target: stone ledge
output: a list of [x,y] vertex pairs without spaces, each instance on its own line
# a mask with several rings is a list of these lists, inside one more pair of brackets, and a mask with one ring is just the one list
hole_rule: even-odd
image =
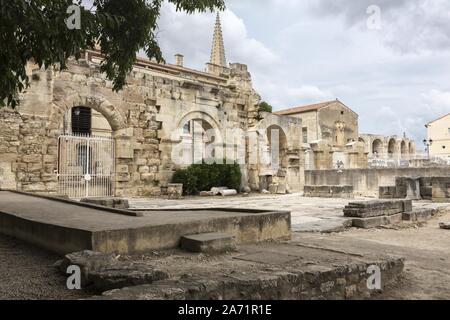
[[355,218],[352,223],[353,227],[362,228],[364,229],[375,228],[385,225],[387,225],[401,222],[402,220],[402,213],[399,213],[394,215],[388,216],[379,216],[367,218]]
[[360,263],[332,267],[328,268],[318,267],[303,271],[294,269],[286,268],[286,271],[266,271],[260,270],[245,274],[237,272],[232,275],[213,275],[207,276],[203,275],[189,276],[174,280],[167,280],[156,282],[150,285],[137,286],[104,292],[102,296],[92,297],[93,300],[223,300],[285,300],[350,299],[356,299],[367,298],[380,291],[375,291],[367,289],[368,267],[375,265],[380,267],[383,287],[396,280],[403,270],[404,266],[404,260],[400,258],[390,258],[384,261],[378,261],[371,263]]
[[229,234],[221,233],[204,233],[195,235],[183,236],[181,239],[181,247],[183,250],[200,253],[220,253],[232,251],[236,249],[236,242],[234,236]]

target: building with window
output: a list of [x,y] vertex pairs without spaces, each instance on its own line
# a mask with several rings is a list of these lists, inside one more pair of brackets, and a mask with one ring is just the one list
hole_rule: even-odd
[[427,131],[427,139],[430,143],[430,156],[435,157],[441,157],[450,158],[450,113],[430,122],[426,125]]

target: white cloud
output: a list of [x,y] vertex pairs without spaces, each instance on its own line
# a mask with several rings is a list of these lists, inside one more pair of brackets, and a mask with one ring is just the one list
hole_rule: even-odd
[[[367,133],[398,134],[405,132],[420,141],[425,135],[424,123],[449,111],[449,102],[450,46],[449,42],[450,22],[450,2],[446,0],[357,0],[264,0],[252,1],[228,0],[228,11],[221,13],[227,61],[247,64],[252,75],[255,87],[262,97],[278,109],[338,98],[360,114],[360,130]],[[185,54],[185,66],[202,70],[209,59],[215,15],[211,13],[188,15],[176,11],[172,5],[164,4],[161,15],[159,33],[160,43],[167,61],[172,63],[175,52]],[[367,30],[367,7],[376,2],[382,10],[382,31]]]

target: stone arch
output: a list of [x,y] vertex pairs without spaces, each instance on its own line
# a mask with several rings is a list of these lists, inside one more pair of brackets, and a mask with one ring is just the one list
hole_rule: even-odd
[[414,156],[416,153],[415,143],[413,141],[409,141],[408,147],[409,153],[412,156]]
[[219,131],[221,126],[218,120],[213,116],[208,113],[203,111],[197,110],[198,111],[193,111],[186,113],[180,117],[176,123],[177,123],[176,128],[182,128],[183,125],[187,122],[192,120],[199,119],[203,120],[210,124],[212,128]]
[[[275,160],[274,156],[271,152],[272,161],[278,161],[280,168],[285,169],[288,167],[287,152],[288,149],[287,144],[287,139],[286,132],[278,125],[275,124],[270,126],[266,129],[267,144],[270,151],[272,151],[272,136],[278,136],[279,139],[278,144],[278,153]],[[279,130],[276,134],[272,130]]]
[[[63,114],[66,112],[77,106],[89,107],[103,115],[106,119],[111,127],[112,130],[115,131],[121,130],[127,128],[127,124],[125,118],[116,106],[115,106],[105,98],[101,96],[91,96],[87,97],[76,94],[71,96],[66,97],[64,100],[55,102],[56,107],[61,111],[59,112]],[[52,121],[60,121],[57,116]]]
[[383,155],[383,142],[379,139],[375,139],[372,143],[372,148],[371,152],[375,157],[379,157]]
[[407,157],[407,156],[409,152],[407,144],[405,140],[402,140],[401,143],[400,148],[401,156],[402,158]]
[[388,142],[388,146],[387,153],[389,158],[394,158],[397,154],[397,143],[395,138],[390,138]]
[[[196,110],[187,113],[181,116],[176,123],[176,126],[171,134],[172,141],[180,139],[183,141],[183,150],[184,164],[189,164],[199,162],[203,160],[220,159],[227,155],[223,151],[223,143],[224,137],[221,131],[219,122],[211,115],[203,111]],[[189,150],[190,156],[184,153]]]
[[358,139],[358,142],[363,144],[364,150],[365,152],[369,152],[370,154],[371,150],[370,141],[368,142],[366,138],[360,136]]
[[[261,132],[265,132],[268,128],[276,126],[280,128],[283,132],[286,137],[286,148],[293,148],[295,144],[300,144],[301,139],[300,138],[300,131],[297,135],[292,133],[290,129],[290,125],[289,121],[292,120],[287,117],[281,117],[270,114],[260,121],[257,126],[257,130]],[[294,127],[301,128],[301,125]]]

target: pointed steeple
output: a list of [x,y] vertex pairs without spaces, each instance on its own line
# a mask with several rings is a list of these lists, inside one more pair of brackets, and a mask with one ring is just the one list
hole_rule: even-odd
[[226,62],[224,43],[223,38],[221,25],[220,16],[218,12],[217,14],[215,26],[212,46],[210,63],[216,65],[224,67],[227,67]]

